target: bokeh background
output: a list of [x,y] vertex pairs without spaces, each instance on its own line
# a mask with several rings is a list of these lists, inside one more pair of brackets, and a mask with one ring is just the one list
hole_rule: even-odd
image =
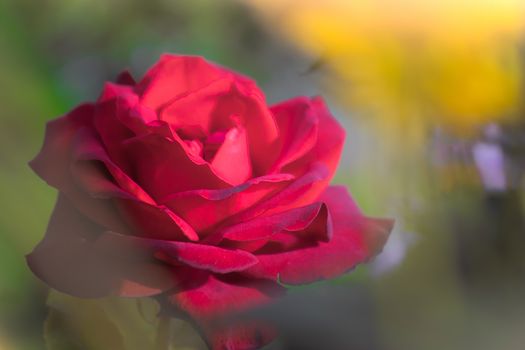
[[[397,225],[385,249],[376,260],[335,281],[294,289],[286,299],[255,313],[276,323],[283,336],[267,349],[408,350],[459,349],[522,350],[525,342],[525,229],[523,201],[523,175],[525,168],[525,107],[523,101],[525,57],[525,0],[359,0],[241,0],[237,1],[113,0],[2,0],[0,9],[0,349],[7,349],[76,349],[144,349],[143,340],[151,336],[152,311],[134,301],[83,301],[52,294],[26,268],[24,257],[43,235],[55,198],[55,191],[44,184],[26,165],[42,144],[45,123],[83,101],[96,99],[104,81],[111,80],[125,67],[138,77],[164,52],[198,54],[255,78],[272,103],[298,95],[323,95],[335,115],[347,129],[347,146],[335,181],[347,185],[367,215],[395,217]],[[204,346],[190,326],[177,323],[173,349],[200,349]]]

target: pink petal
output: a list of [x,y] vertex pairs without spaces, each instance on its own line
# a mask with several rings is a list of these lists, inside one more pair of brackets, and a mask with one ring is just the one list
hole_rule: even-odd
[[[87,163],[90,161],[97,161],[103,163],[106,169],[121,190],[130,194],[134,197],[149,204],[154,204],[154,200],[132,179],[113,162],[108,155],[96,136],[88,129],[85,128],[78,131],[72,146],[73,160],[73,167],[80,163]],[[103,174],[103,170],[100,170],[99,180],[106,179]],[[83,171],[78,170],[74,173],[81,177]],[[89,191],[89,184],[84,181],[85,189]],[[100,191],[95,195],[104,195]],[[95,181],[95,174],[90,178]],[[95,193],[91,191],[92,195]]]
[[322,162],[329,170],[330,174],[329,179],[332,178],[340,159],[345,137],[345,131],[335,118],[331,114],[326,105],[321,97],[315,97],[310,100],[310,106],[311,112],[317,116],[318,122],[318,130],[317,141],[314,147],[304,156],[283,169],[296,169],[299,171],[307,164],[314,162]]
[[[166,120],[175,127],[191,126],[199,128],[207,133],[217,130],[227,130],[239,124],[246,129],[248,140],[247,144],[250,150],[251,160],[256,174],[266,174],[275,157],[271,151],[274,147],[278,137],[278,129],[272,114],[267,108],[264,95],[254,83],[246,79],[238,79],[230,76],[214,81],[198,90],[174,99],[159,112],[162,120]],[[235,122],[232,117],[239,119]]]
[[[99,198],[118,198],[123,200],[115,204],[125,213],[124,217],[132,228],[138,229],[139,233],[150,236],[171,239],[179,238],[181,233],[190,240],[198,240],[198,235],[189,224],[166,207],[158,206],[152,198],[137,184],[115,164],[111,161],[93,134],[83,129],[77,135],[77,139],[73,148],[75,161],[72,165],[72,173],[77,182],[86,193],[86,198],[88,195]],[[83,199],[80,195],[77,203]]]
[[126,231],[126,227],[122,221],[118,219],[118,215],[113,204],[107,201],[87,196],[71,179],[70,168],[73,156],[72,153],[73,145],[78,134],[81,129],[91,128],[90,123],[94,110],[93,104],[85,104],[77,107],[65,116],[47,123],[46,132],[44,143],[40,152],[29,164],[36,173],[50,185],[58,189],[67,194],[68,198],[84,213],[97,222],[113,230]]
[[222,274],[245,270],[257,263],[257,259],[251,254],[247,252],[239,250],[233,250],[207,245],[195,243],[150,239],[133,236],[123,235],[117,233],[109,232],[100,238],[100,242],[107,247],[111,247],[111,250],[119,250],[133,252],[150,252],[158,258],[176,266],[187,265],[202,270],[206,270]]
[[258,259],[250,253],[240,250],[230,250],[208,245],[179,242],[169,242],[156,246],[169,257],[181,262],[189,266],[200,269],[207,270],[218,273],[227,273],[244,270],[256,264]]
[[193,227],[183,219],[168,208],[162,205],[153,205],[143,202],[135,200],[117,200],[116,204],[120,211],[121,215],[130,226],[133,227],[136,234],[141,236],[169,240],[182,240],[199,241],[199,236]]
[[263,214],[270,215],[295,208],[310,204],[315,201],[318,196],[317,192],[319,187],[323,187],[326,179],[329,174],[324,164],[320,163],[312,163],[306,170],[303,175],[287,185],[284,189],[269,196],[259,202],[248,209],[236,215],[232,222],[245,222],[253,218]]
[[311,99],[304,97],[299,97],[285,101],[271,107],[270,109],[274,116],[279,128],[280,153],[272,168],[278,171],[283,167],[303,156],[314,147],[317,141],[319,119],[314,109],[311,104]]
[[210,189],[203,189],[179,192],[168,196],[159,200],[159,203],[163,203],[183,218],[195,228],[198,232],[202,232],[229,218],[233,215],[243,211],[259,201],[263,198],[278,192],[286,186],[294,177],[288,174],[274,174],[251,179],[240,185],[223,189],[212,190]]
[[58,119],[49,123],[45,143],[39,155],[30,163],[33,169],[51,185],[64,192],[80,211],[108,229],[124,232],[129,232],[137,226],[134,220],[129,227],[121,219],[114,202],[107,200],[116,197],[131,201],[123,206],[135,208],[133,219],[145,218],[144,222],[151,223],[153,218],[157,220],[153,221],[161,227],[163,231],[151,231],[150,225],[138,227],[150,234],[166,234],[162,237],[176,237],[181,232],[191,240],[197,240],[198,236],[191,227],[167,208],[158,207],[144,190],[143,190],[111,161],[83,119],[91,117],[92,107],[83,106],[76,109],[66,117]]
[[311,156],[315,161],[321,161],[327,166],[330,171],[330,181],[338,166],[345,138],[345,130],[332,115],[324,101],[321,97],[315,97],[311,99],[312,106],[319,119],[318,136],[316,146],[312,149]]
[[180,95],[186,94],[202,88],[215,80],[231,75],[231,73],[223,68],[206,61],[202,57],[170,55],[164,54],[156,64],[148,70],[142,80],[137,84],[136,89],[141,98],[141,103],[155,110]]
[[175,270],[178,282],[178,288],[169,298],[170,303],[186,312],[193,318],[201,321],[208,320],[234,313],[243,311],[270,302],[276,297],[281,296],[284,292],[284,288],[276,283],[267,280],[249,279],[243,277],[236,274],[218,275],[186,268]]
[[[115,203],[120,212],[113,212],[112,215],[118,218],[122,216],[124,221],[128,223],[130,229],[119,229],[114,226],[104,225],[107,229],[147,236],[165,239],[188,239],[194,241],[200,240],[197,234],[188,223],[164,206],[160,206],[153,202],[148,201],[144,201],[136,197],[115,185],[114,181],[104,176],[104,170],[107,171],[106,167],[102,162],[92,161],[79,161],[74,164],[72,169],[75,179],[80,186],[85,192],[76,195],[75,205],[83,210],[83,204],[90,200],[90,197],[97,198],[104,198],[106,203],[114,203],[109,201],[115,198]],[[88,216],[94,217],[88,213]],[[84,208],[83,212],[87,212]]]
[[230,240],[239,241],[250,241],[268,238],[273,235],[285,231],[296,232],[304,238],[310,238],[315,241],[320,240],[329,241],[332,229],[328,211],[326,205],[318,202],[301,208],[294,209],[274,215],[258,217],[252,220],[228,227],[222,231],[223,237]]
[[333,238],[328,242],[319,242],[315,244],[300,245],[288,251],[274,251],[256,255],[260,263],[244,272],[251,277],[277,279],[286,284],[297,284],[310,283],[322,279],[327,279],[336,277],[351,269],[356,265],[369,259],[376,255],[385,243],[393,223],[386,220],[378,221],[366,218],[356,211],[355,205],[345,189],[341,187],[329,187],[320,199],[326,203],[332,215],[333,223]]
[[210,348],[214,350],[225,350],[258,349],[271,341],[275,336],[275,332],[267,326],[251,321],[240,324],[229,322],[223,325],[224,317],[256,307],[270,303],[274,298],[284,295],[285,289],[275,282],[262,280],[246,279],[236,274],[220,275],[211,274],[201,271],[185,268],[181,268],[176,271],[178,287],[174,293],[160,300],[163,307],[163,312],[179,314],[181,310],[188,314],[197,324],[206,337]]
[[251,164],[248,145],[247,135],[245,130],[241,128],[231,128],[226,134],[225,139],[216,154],[211,163],[212,168],[224,179],[235,186],[243,183],[251,177]]
[[40,152],[29,164],[34,171],[51,186],[58,188],[68,180],[68,169],[70,162],[70,152],[72,143],[78,129],[89,125],[94,111],[94,106],[91,104],[84,104],[77,107],[63,117],[53,120],[47,123],[44,143]]
[[128,140],[125,144],[125,153],[133,160],[132,171],[136,180],[153,198],[158,199],[162,198],[169,194],[178,192],[203,188],[225,188],[230,185],[221,179],[214,173],[209,164],[202,160],[191,159],[185,148],[181,143],[167,139],[157,134],[150,134]]
[[259,349],[270,343],[276,336],[276,331],[267,325],[259,322],[249,322],[243,321],[243,324],[228,324],[223,327],[215,328],[211,327],[207,330],[210,346],[212,350],[250,350]]
[[[341,154],[345,136],[345,131],[330,113],[326,106],[321,98],[317,97],[309,100],[310,107],[309,110],[318,118],[317,137],[316,142],[314,146],[304,154],[295,160],[284,166],[281,170],[283,172],[291,173],[299,177],[310,169],[315,164],[322,164],[327,171],[327,175],[323,180],[315,182],[302,196],[298,197],[294,205],[299,206],[305,205],[315,201],[328,185],[332,178],[338,165]],[[303,99],[302,102],[309,102]],[[312,114],[306,113],[307,116]],[[301,153],[294,153],[298,155]]]
[[279,132],[273,115],[267,107],[263,92],[253,83],[248,81],[246,82],[236,82],[232,84],[230,90],[217,99],[215,108],[212,115],[211,120],[215,125],[214,129],[228,128],[229,124],[223,124],[227,117],[234,116],[239,119],[237,122],[245,128],[248,136],[248,145],[250,148],[251,161],[254,174],[259,175],[267,174],[274,158],[272,151],[279,136]]
[[[233,75],[225,75],[223,78],[217,79],[197,90],[186,93],[176,97],[172,100],[163,108],[159,112],[160,119],[169,123],[176,129],[180,127],[197,127],[206,134],[211,132],[213,112],[221,96],[229,91],[234,79]],[[225,116],[225,118],[230,118],[229,114]]]
[[159,263],[154,263],[140,258],[132,257],[127,253],[124,257],[119,250],[112,251],[112,255],[105,254],[100,250],[98,241],[102,235],[103,228],[94,223],[78,212],[69,200],[60,194],[45,236],[38,246],[27,257],[27,262],[34,274],[55,289],[79,297],[100,297],[116,294],[130,296],[146,296],[158,294],[172,287],[174,282],[171,273]]

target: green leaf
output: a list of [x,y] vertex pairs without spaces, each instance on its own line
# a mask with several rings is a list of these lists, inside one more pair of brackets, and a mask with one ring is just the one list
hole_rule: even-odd
[[119,328],[115,324],[104,309],[102,302],[97,300],[89,300],[79,299],[55,292],[51,292],[48,299],[49,313],[44,326],[44,336],[46,344],[48,350],[90,350],[103,349],[126,350],[124,339]]
[[[69,296],[55,291],[51,291],[47,302],[49,313],[44,328],[44,336],[46,344],[48,350],[137,350],[154,349],[159,323],[158,313],[160,305],[152,298],[121,298],[115,297],[96,299],[82,299]],[[171,319],[169,331],[171,342],[170,348],[165,350],[207,350],[206,344],[188,322],[177,319]]]

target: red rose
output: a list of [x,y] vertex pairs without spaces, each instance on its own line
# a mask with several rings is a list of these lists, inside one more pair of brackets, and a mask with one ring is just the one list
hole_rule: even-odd
[[[360,211],[344,188],[328,186],[338,163],[344,140],[344,132],[320,98],[299,97],[268,107],[263,94],[251,79],[196,57],[164,55],[137,84],[128,73],[122,73],[116,83],[107,83],[98,101],[80,105],[66,115],[48,123],[45,141],[40,153],[30,164],[36,173],[60,192],[44,239],[27,258],[29,266],[37,276],[57,290],[81,297],[98,297],[114,294],[133,297],[161,295],[205,327],[215,317],[264,303],[284,290],[281,284],[302,284],[338,276],[376,254],[382,247],[391,228],[390,221],[367,219]],[[253,349],[267,340],[251,337],[251,330],[240,330],[230,337],[218,332],[210,341],[215,349]]]

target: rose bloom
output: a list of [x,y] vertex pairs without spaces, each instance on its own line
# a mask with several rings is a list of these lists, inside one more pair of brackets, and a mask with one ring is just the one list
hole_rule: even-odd
[[112,295],[131,297],[158,296],[165,313],[182,311],[202,329],[212,349],[256,349],[272,339],[271,333],[246,326],[219,332],[211,324],[219,317],[264,304],[285,291],[285,285],[298,285],[338,276],[377,254],[384,244],[392,225],[391,221],[367,218],[360,211],[343,186],[328,186],[339,160],[344,140],[344,130],[332,116],[321,98],[298,97],[267,107],[264,95],[252,80],[198,57],[163,55],[138,83],[126,71],[119,76],[116,83],[107,83],[97,101],[80,105],[64,116],[48,122],[43,148],[30,164],[34,171],[50,185],[60,191],[44,240],[26,257],[32,272],[53,288],[73,296],[94,298]]

